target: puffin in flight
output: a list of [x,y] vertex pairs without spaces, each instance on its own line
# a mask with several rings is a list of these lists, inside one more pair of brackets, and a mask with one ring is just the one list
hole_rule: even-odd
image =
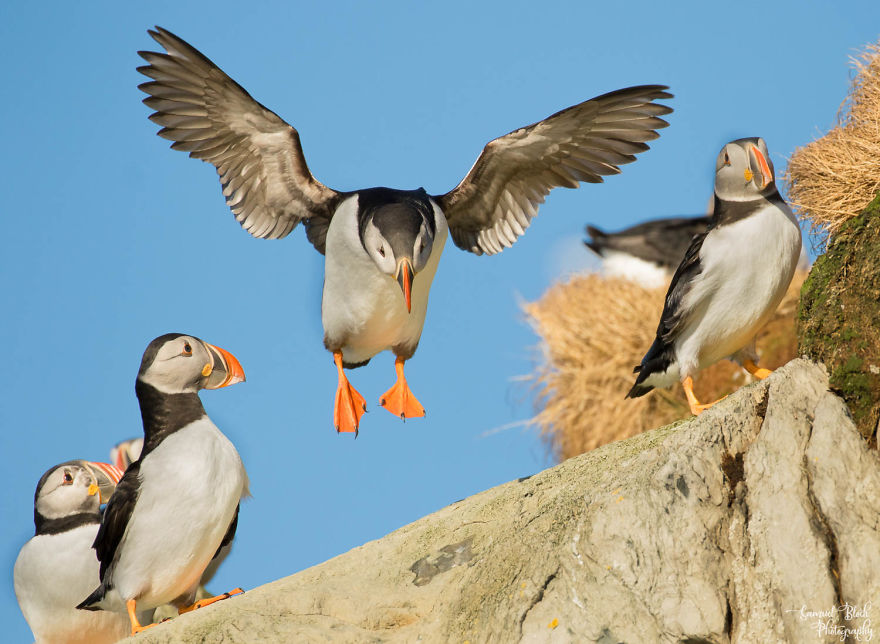
[[144,426],[144,444],[138,459],[128,466],[107,506],[93,545],[100,563],[100,585],[76,607],[87,610],[127,610],[132,635],[149,626],[142,626],[136,613],[172,602],[183,613],[239,592],[240,588],[215,598],[192,603],[201,578],[213,558],[235,537],[240,499],[248,493],[248,478],[238,453],[207,415],[197,393],[202,389],[216,389],[244,381],[244,373],[237,359],[229,352],[189,335],[174,333],[155,338],[144,352],[135,387]]
[[672,98],[663,85],[629,87],[598,96],[489,142],[462,182],[446,194],[430,195],[423,189],[399,190],[381,187],[341,192],[320,183],[308,170],[297,130],[258,102],[198,50],[162,27],[148,32],[166,52],[138,51],[148,64],[137,69],[152,80],[138,87],[149,96],[142,101],[154,111],[149,118],[163,128],[157,134],[174,142],[171,147],[216,166],[226,202],[243,228],[256,238],[282,239],[302,220],[308,239],[325,258],[322,315],[325,348],[332,353],[339,374],[333,416],[337,432],[357,432],[366,401],[349,383],[343,369],[363,366],[380,351],[391,350],[395,354],[396,384],[380,398],[380,405],[401,418],[424,416],[425,410],[407,386],[403,365],[415,352],[422,332],[430,288],[448,233],[457,247],[476,254],[495,254],[512,245],[529,225],[547,194],[555,187],[577,188],[580,182],[600,183],[603,176],[620,173],[619,166],[633,161],[668,123],[660,117],[673,111],[655,100]]
[[124,638],[128,633],[129,620],[124,612],[85,613],[76,609],[77,603],[99,583],[99,563],[91,547],[101,523],[100,505],[109,499],[123,472],[109,464],[75,460],[56,465],[43,474],[37,485],[34,500],[35,535],[22,547],[15,563],[13,572],[14,590],[22,612],[34,635],[37,644],[80,642],[110,644]]
[[755,335],[771,317],[790,284],[801,254],[801,232],[795,217],[777,190],[772,163],[764,139],[755,137],[735,140],[725,145],[719,153],[716,163],[714,211],[706,231],[694,237],[675,273],[668,290],[654,342],[635,371],[638,375],[626,398],[640,397],[656,387],[667,387],[681,380],[692,414],[697,415],[714,403],[700,404],[693,391],[693,376],[702,369],[724,358],[732,358],[758,379],[766,378],[771,372],[756,365]]
[[647,288],[657,288],[668,285],[670,279],[682,259],[694,236],[705,231],[710,221],[710,216],[665,218],[646,221],[617,232],[609,233],[591,225],[586,225],[586,232],[591,238],[583,243],[602,259],[602,267],[604,274],[610,277],[621,277],[635,281]]

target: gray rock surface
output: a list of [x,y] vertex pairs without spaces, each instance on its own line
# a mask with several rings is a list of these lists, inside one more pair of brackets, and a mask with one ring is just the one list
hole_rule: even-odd
[[880,616],[880,462],[856,431],[841,400],[829,392],[824,368],[798,359],[761,382],[738,391],[697,418],[601,448],[533,476],[485,491],[317,566],[168,622],[137,636],[136,642],[574,642],[837,642],[846,627],[851,641],[865,641]]

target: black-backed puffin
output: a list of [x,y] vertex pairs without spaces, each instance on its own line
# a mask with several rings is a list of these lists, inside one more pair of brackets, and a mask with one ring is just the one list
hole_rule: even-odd
[[219,550],[235,537],[240,499],[248,493],[248,478],[238,453],[207,415],[197,393],[202,389],[216,389],[244,381],[244,373],[237,359],[227,351],[189,335],[174,333],[155,338],[145,350],[135,385],[144,427],[144,444],[138,460],[129,465],[107,507],[93,546],[100,562],[100,584],[77,608],[92,610],[124,610],[128,612],[132,634],[144,629],[135,613],[172,602],[183,613],[241,590],[192,604],[202,574]]
[[666,387],[678,381],[682,382],[691,412],[696,415],[714,403],[700,404],[693,392],[693,376],[702,369],[728,356],[760,380],[771,372],[756,365],[755,335],[771,317],[790,284],[801,253],[801,232],[796,219],[776,188],[772,163],[763,138],[736,139],[723,147],[716,162],[714,211],[707,230],[694,237],[670,284],[654,342],[635,370],[638,375],[627,397],[640,397],[656,387]]
[[539,122],[518,129],[489,143],[463,180],[446,194],[430,195],[424,190],[376,188],[341,193],[320,183],[308,170],[297,130],[254,99],[203,54],[160,26],[148,32],[168,53],[139,51],[148,64],[137,69],[152,80],[139,86],[148,96],[143,102],[155,112],[149,118],[162,127],[158,135],[173,141],[172,147],[216,166],[226,201],[239,223],[254,237],[272,239],[284,237],[302,220],[309,240],[325,257],[322,315],[325,347],[333,354],[339,376],[334,408],[334,425],[339,432],[357,432],[366,401],[350,384],[342,368],[362,367],[381,350],[394,352],[397,383],[380,398],[380,406],[403,418],[424,416],[424,408],[410,391],[404,375],[404,363],[417,349],[424,322],[429,291],[448,233],[458,247],[476,254],[495,254],[512,245],[535,217],[539,205],[554,187],[578,188],[580,182],[598,183],[637,157],[668,123],[662,119],[672,108],[652,101],[671,98],[666,86],[652,85],[619,89],[563,110]]
[[31,629],[38,644],[110,644],[128,635],[129,620],[124,610],[116,612],[88,613],[76,610],[77,603],[99,583],[99,563],[91,546],[98,531],[101,520],[100,505],[109,499],[122,475],[121,471],[109,464],[75,460],[59,464],[45,472],[37,484],[34,501],[35,534],[22,548],[16,560],[13,572],[14,588],[21,610]]

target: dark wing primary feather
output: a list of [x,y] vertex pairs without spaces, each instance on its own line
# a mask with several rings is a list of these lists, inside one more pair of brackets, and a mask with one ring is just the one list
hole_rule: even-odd
[[694,236],[686,252],[673,277],[666,295],[664,306],[657,332],[657,338],[667,345],[672,343],[684,327],[689,319],[688,312],[683,309],[682,304],[685,297],[691,289],[693,281],[702,271],[702,266],[700,262],[700,252],[708,231]]
[[669,125],[660,116],[670,113],[673,109],[651,101],[672,98],[665,86],[651,85],[617,90],[563,110],[537,123],[518,129],[487,144],[471,170],[458,186],[446,194],[433,197],[444,211],[453,240],[461,248],[479,254],[494,254],[511,245],[525,231],[547,194],[555,187],[577,188],[580,182],[600,183],[603,176],[620,173],[619,165],[635,161],[635,155],[648,149],[646,142],[658,138],[656,130]]
[[607,233],[592,226],[587,225],[587,232],[592,239],[584,243],[592,250],[601,256],[605,250],[613,250],[623,252],[643,260],[649,261],[670,269],[677,267],[688,249],[694,235],[705,232],[710,220],[709,216],[692,217],[666,218],[644,222],[615,233]]
[[119,545],[124,535],[139,494],[139,472],[141,461],[139,460],[131,464],[125,471],[106,507],[102,521],[93,545],[100,563],[100,579],[107,589],[105,574],[113,562]]
[[[167,30],[157,27],[148,32],[168,53],[138,52],[149,64],[138,68],[139,72],[154,80],[140,84],[139,89],[150,95],[143,102],[155,111],[149,119],[162,126],[159,135],[174,142],[171,147],[214,165],[220,177],[226,202],[243,228],[256,238],[274,239],[285,237],[302,219],[319,218],[329,220],[341,195],[317,181],[308,170],[297,130],[256,101],[239,85],[196,49]],[[308,238],[323,254],[326,228],[318,225]]]
[[240,502],[236,508],[234,516],[222,541],[217,550],[212,558],[212,560],[217,558],[223,548],[232,543],[234,539],[237,528],[240,506]]

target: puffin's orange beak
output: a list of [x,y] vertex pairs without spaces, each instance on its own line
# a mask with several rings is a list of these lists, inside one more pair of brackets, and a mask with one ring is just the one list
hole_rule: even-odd
[[224,387],[241,382],[245,381],[245,375],[239,361],[229,352],[217,346],[206,343],[205,344],[214,355],[215,359],[213,365],[206,365],[202,374],[210,378],[204,387],[208,389],[215,389]]
[[397,268],[396,278],[403,292],[408,312],[411,312],[411,296],[412,282],[414,278],[414,274],[412,264],[409,259],[404,257],[398,261]]
[[762,190],[768,186],[774,179],[773,175],[765,158],[758,147],[752,145],[751,151],[754,155],[757,162],[759,171],[761,175],[761,179],[762,183],[759,189]]
[[122,470],[110,464],[98,462],[92,462],[84,461],[87,468],[92,470],[93,475],[98,483],[90,485],[88,492],[90,496],[97,494],[99,495],[99,502],[103,504],[107,502],[124,474]]

